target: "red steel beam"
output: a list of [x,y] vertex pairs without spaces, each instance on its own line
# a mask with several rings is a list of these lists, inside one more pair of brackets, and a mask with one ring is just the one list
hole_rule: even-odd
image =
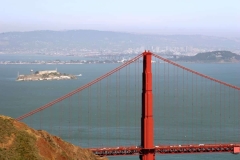
[[146,50],[143,54],[143,65],[142,84],[142,108],[141,127],[141,139],[142,153],[140,156],[140,160],[153,160],[155,159],[154,146],[154,138],[153,115],[153,103],[152,84],[152,76],[151,63],[151,59],[152,53],[148,51],[147,53]]
[[[168,146],[170,145],[165,145],[153,146],[152,150],[154,154],[196,154],[215,153],[231,153],[236,154],[240,153],[240,144],[196,144],[192,145],[174,145]],[[143,156],[145,152],[145,149],[141,147],[136,146],[132,146],[124,147],[126,146],[121,146],[119,147],[115,147],[95,148],[90,148],[91,151],[95,154],[101,156],[123,156],[138,155]]]

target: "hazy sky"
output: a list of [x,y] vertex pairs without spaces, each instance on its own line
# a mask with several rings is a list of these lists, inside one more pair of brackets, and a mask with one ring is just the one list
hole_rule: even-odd
[[174,34],[198,34],[224,36],[240,36],[240,0],[0,0],[0,32],[19,31],[46,30],[60,30],[83,29],[109,30],[114,31],[121,31],[145,33]]

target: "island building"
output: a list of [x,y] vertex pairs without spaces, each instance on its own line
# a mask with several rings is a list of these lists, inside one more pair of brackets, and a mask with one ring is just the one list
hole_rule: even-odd
[[53,73],[57,73],[57,69],[53,70],[50,70],[38,71],[39,76],[40,75]]
[[[61,80],[72,79],[76,79],[76,76],[68,74],[64,74],[57,72],[57,68],[56,70],[50,70],[38,71],[34,73],[36,74],[24,75],[19,75],[19,74],[18,72],[18,76],[16,80],[19,81],[36,81],[41,80],[39,81],[44,80]],[[31,72],[32,74],[32,69]]]

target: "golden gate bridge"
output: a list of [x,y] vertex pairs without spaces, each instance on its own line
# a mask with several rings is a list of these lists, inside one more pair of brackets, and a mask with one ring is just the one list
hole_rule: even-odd
[[30,125],[34,124],[34,128],[43,129],[77,145],[88,148],[98,155],[103,156],[139,155],[141,160],[154,160],[156,154],[180,154],[211,153],[228,152],[236,154],[240,152],[240,87],[229,84],[188,68],[148,51],[145,52],[128,61],[111,71],[87,84],[55,100],[17,118],[15,120],[23,121]]

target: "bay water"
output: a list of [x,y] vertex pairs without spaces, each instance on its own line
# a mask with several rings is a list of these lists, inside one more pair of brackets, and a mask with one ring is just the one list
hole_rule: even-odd
[[[0,114],[15,118],[28,112],[53,100],[95,79],[120,65],[121,64],[78,64],[58,65],[54,64],[50,65],[38,65],[28,64],[24,65],[14,64],[9,65],[0,65]],[[240,87],[240,63],[222,63],[224,64],[216,63],[182,63],[182,65],[220,80]],[[29,74],[31,70],[37,71],[40,70],[52,70],[57,68],[61,72],[76,75],[82,74],[82,76],[75,80],[67,81],[41,81],[17,82],[16,78],[18,74]],[[240,155],[233,155],[229,153],[222,153],[218,154],[203,154],[181,155],[157,155],[156,160],[175,159],[194,159],[198,160],[205,159],[213,159],[220,160],[231,159],[235,160],[240,159]],[[66,57],[36,56],[32,56],[0,55],[0,60],[28,60],[29,58],[32,60],[51,60],[58,59],[65,60]],[[125,156],[121,157],[109,157],[110,160],[135,160],[140,159],[136,156],[130,156],[128,157]],[[76,56],[73,60],[77,60]],[[79,60],[84,59],[79,57]]]

